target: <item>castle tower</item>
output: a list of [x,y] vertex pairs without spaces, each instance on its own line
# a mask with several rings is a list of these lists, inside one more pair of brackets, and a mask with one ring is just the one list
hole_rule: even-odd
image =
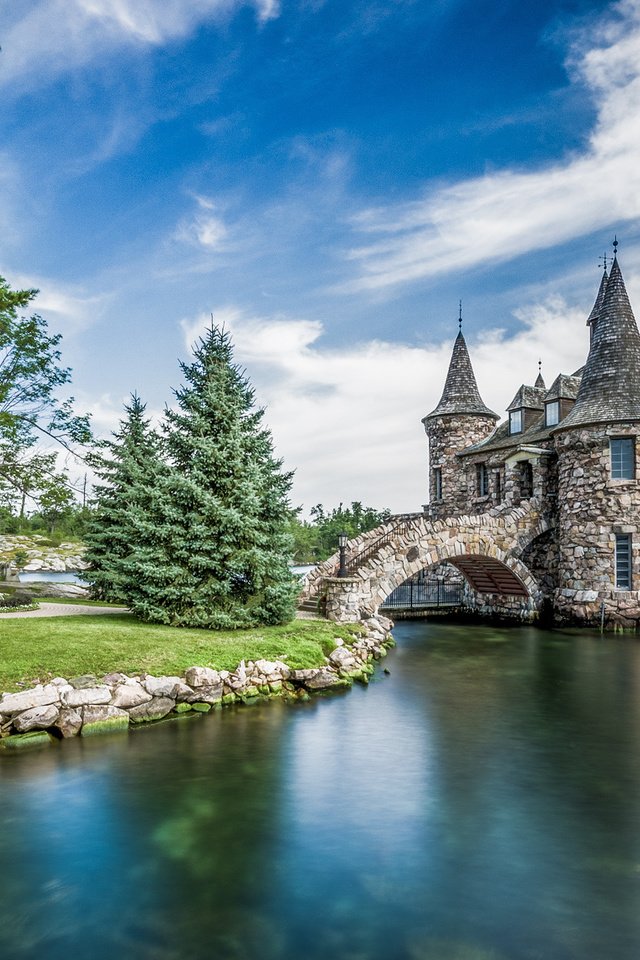
[[429,515],[438,518],[468,512],[472,490],[467,488],[472,481],[467,476],[466,465],[455,455],[468,446],[479,442],[489,436],[500,418],[486,406],[480,396],[464,337],[460,329],[456,338],[442,396],[436,408],[422,419],[429,442],[429,468],[430,490]]
[[603,601],[608,612],[632,618],[640,618],[640,488],[637,481],[640,434],[640,337],[616,255],[609,276],[605,272],[595,304],[587,322],[591,329],[591,345],[574,407],[554,430],[553,436],[558,458],[558,536],[560,560],[556,608],[559,613],[587,620],[598,618]]

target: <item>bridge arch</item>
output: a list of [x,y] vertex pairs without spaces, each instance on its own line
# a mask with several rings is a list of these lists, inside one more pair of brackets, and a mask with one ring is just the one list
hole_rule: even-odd
[[518,557],[498,547],[494,541],[489,538],[470,544],[461,544],[459,539],[452,543],[445,543],[429,551],[427,556],[418,548],[409,548],[404,557],[397,556],[395,563],[386,565],[385,574],[371,580],[371,601],[367,605],[368,614],[375,612],[393,591],[408,579],[423,570],[427,570],[443,562],[449,562],[460,571],[472,590],[480,594],[515,597],[536,602],[540,593],[537,581],[531,572]]
[[530,504],[525,508],[519,507],[495,516],[484,514],[433,521],[421,514],[399,518],[380,528],[378,538],[369,535],[367,543],[349,559],[346,578],[336,577],[337,567],[329,560],[306,587],[308,596],[325,596],[327,605],[327,615],[330,619],[349,620],[364,618],[375,614],[383,602],[397,587],[420,571],[447,561],[456,566],[479,598],[486,597],[485,609],[510,607],[528,615],[540,607],[542,593],[535,575],[522,558],[523,553],[548,527],[545,518]]

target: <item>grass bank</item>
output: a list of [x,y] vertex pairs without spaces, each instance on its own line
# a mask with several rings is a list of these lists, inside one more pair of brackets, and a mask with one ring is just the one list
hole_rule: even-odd
[[181,675],[189,667],[194,665],[233,670],[241,660],[280,659],[296,670],[322,665],[325,656],[334,649],[336,636],[348,640],[359,627],[312,620],[295,620],[286,625],[225,632],[177,628],[141,623],[128,614],[104,616],[82,616],[34,619],[7,619],[0,622],[0,691],[12,691],[59,676],[70,677],[88,673],[100,676],[113,670],[128,674]]

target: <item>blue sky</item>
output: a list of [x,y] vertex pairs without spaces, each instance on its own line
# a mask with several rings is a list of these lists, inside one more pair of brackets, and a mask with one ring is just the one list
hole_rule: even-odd
[[211,315],[231,328],[239,358],[255,384],[279,452],[296,472],[294,500],[307,506],[357,499],[397,511],[417,510],[426,498],[426,442],[420,420],[435,405],[442,389],[462,298],[465,330],[483,399],[501,414],[522,381],[534,381],[539,357],[548,381],[583,364],[588,347],[585,322],[599,282],[598,259],[618,232],[622,267],[633,302],[640,303],[640,0],[543,0],[525,5],[519,0],[17,0],[0,8],[0,228],[0,272],[13,284],[39,287],[38,309],[63,336],[63,358],[73,369],[78,408],[91,411],[98,434],[114,428],[130,391],[137,390],[158,416],[179,383],[178,363]]

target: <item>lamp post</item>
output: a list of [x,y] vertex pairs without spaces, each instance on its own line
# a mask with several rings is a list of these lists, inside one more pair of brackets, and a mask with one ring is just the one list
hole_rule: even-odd
[[339,557],[339,562],[338,577],[343,578],[347,576],[346,561],[346,547],[348,540],[348,535],[343,532],[338,535]]

